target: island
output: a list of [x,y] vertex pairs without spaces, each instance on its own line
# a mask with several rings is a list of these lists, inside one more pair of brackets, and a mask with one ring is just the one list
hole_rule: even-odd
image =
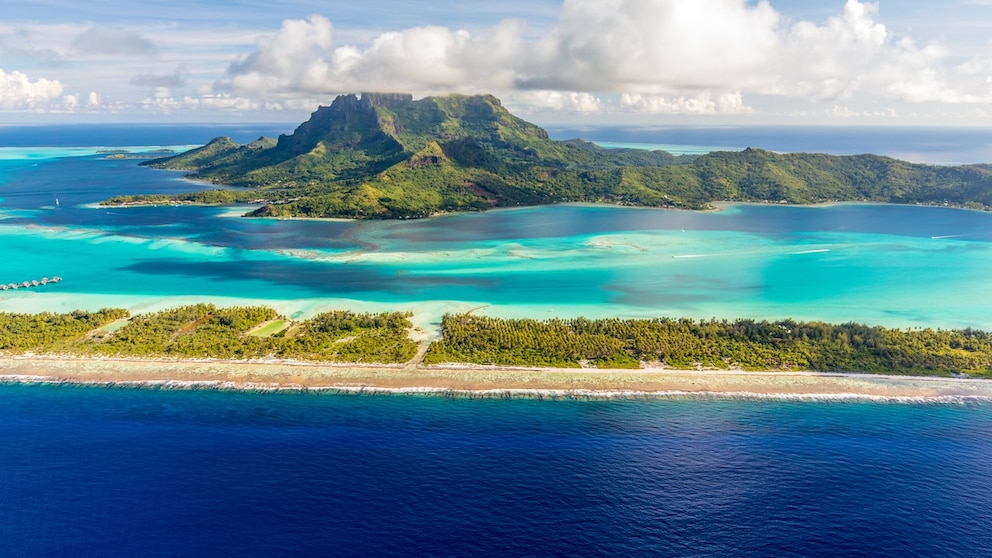
[[248,216],[379,219],[421,218],[441,213],[569,202],[586,202],[705,210],[717,201],[804,204],[846,201],[941,205],[987,210],[992,208],[992,165],[943,166],[916,164],[871,154],[848,156],[800,153],[776,153],[757,148],[679,157],[663,151],[603,148],[584,140],[553,141],[545,130],[512,114],[492,95],[452,95],[415,99],[409,94],[365,93],[339,96],[328,107],[320,107],[291,134],[240,145],[226,137],[215,138],[206,145],[178,155],[142,162],[149,167],[187,171],[192,178],[213,183],[216,187],[178,195],[127,195],[104,200],[105,205],[180,204],[256,204]]
[[437,338],[412,326],[407,313],[358,314],[344,311],[325,312],[305,320],[291,320],[266,307],[217,307],[211,304],[198,304],[133,316],[124,309],[30,314],[0,313],[0,381],[37,382],[81,382],[102,384],[253,389],[326,389],[339,391],[461,393],[471,395],[584,395],[589,397],[673,394],[749,394],[769,396],[914,397],[992,397],[992,338],[991,333],[975,330],[894,329],[853,324],[785,321],[660,319],[506,319],[463,314],[444,316]]

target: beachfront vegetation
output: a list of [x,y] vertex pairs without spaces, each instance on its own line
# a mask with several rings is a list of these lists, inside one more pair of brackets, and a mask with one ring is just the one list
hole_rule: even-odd
[[28,314],[6,313],[0,312],[0,352],[19,354],[27,352],[59,352],[91,331],[128,316],[128,311],[121,309],[103,309],[96,312],[76,311],[66,314],[48,313]]
[[276,318],[276,312],[270,308],[252,307],[217,308],[209,304],[197,304],[134,317],[114,334],[92,339],[92,343],[85,343],[79,346],[81,350],[107,356],[169,356],[191,358],[253,358],[261,347],[251,339],[242,339],[245,332],[260,323]]
[[[510,366],[632,368],[652,364],[684,369],[803,370],[897,374],[940,375],[962,374],[992,378],[992,333],[975,330],[894,329],[856,324],[828,324],[823,322],[670,319],[556,319],[552,320],[504,319],[462,314],[445,316],[441,325],[442,337],[430,345],[424,364],[461,363]],[[210,304],[198,304],[130,317],[124,309],[106,309],[94,312],[22,314],[0,313],[0,355],[49,354],[127,358],[220,359],[243,360],[271,358],[318,362],[361,363],[399,363],[413,360],[418,346],[409,337],[410,313],[359,314],[343,311],[326,312],[302,321],[288,320],[269,307],[216,307]]]
[[152,167],[189,171],[192,177],[237,189],[217,188],[173,196],[117,196],[105,204],[192,203],[257,203],[253,216],[291,217],[412,218],[450,211],[476,211],[497,207],[579,202],[701,209],[716,201],[799,203],[854,201],[936,204],[992,209],[992,167],[985,165],[945,166],[921,165],[874,155],[838,156],[800,153],[780,154],[758,149],[693,156],[674,156],[666,152],[625,149],[605,149],[581,140],[552,141],[546,131],[511,114],[491,95],[430,97],[414,101],[410,95],[367,94],[339,96],[329,107],[321,107],[291,134],[240,145],[225,137],[185,153],[144,163]]
[[197,304],[132,317],[120,328],[106,327],[119,319],[128,317],[127,310],[113,309],[92,313],[78,311],[68,314],[16,314],[0,313],[0,352],[9,354],[52,353],[90,356],[194,359],[209,358],[242,360],[272,358],[327,362],[368,363],[396,363],[408,361],[416,354],[416,344],[408,337],[409,315],[400,313],[365,314],[337,311],[320,314],[308,320],[300,321],[269,336],[248,335],[249,331],[260,325],[278,318],[276,311],[265,307],[240,307],[218,308],[210,304]]
[[343,362],[404,362],[413,358],[416,353],[416,344],[408,337],[411,313],[358,314],[344,311],[332,311],[320,314],[302,323],[298,331],[280,345],[276,356],[304,360],[329,360]]
[[956,373],[992,377],[992,333],[973,330],[894,329],[853,324],[830,324],[819,322],[728,320],[655,319],[651,320],[591,319],[551,320],[503,319],[470,315],[446,315],[442,322],[442,339],[432,344],[424,362],[432,365],[447,362],[525,366],[635,368],[646,362],[682,369],[806,370],[898,374],[948,375]]

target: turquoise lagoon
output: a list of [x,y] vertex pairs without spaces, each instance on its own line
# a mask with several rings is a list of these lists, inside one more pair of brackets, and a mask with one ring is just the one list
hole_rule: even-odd
[[0,283],[62,276],[61,284],[0,293],[0,310],[26,312],[123,306],[137,312],[204,300],[224,304],[271,304],[290,317],[303,317],[331,307],[361,311],[411,310],[419,324],[431,330],[445,312],[477,311],[491,315],[544,318],[586,316],[796,319],[861,322],[893,327],[992,328],[992,214],[951,208],[855,204],[803,207],[768,205],[726,205],[718,211],[701,212],[587,205],[561,205],[442,216],[416,221],[327,221],[251,219],[240,217],[250,207],[101,207],[95,203],[116,194],[187,191],[210,186],[187,181],[178,173],[140,168],[135,160],[112,160],[90,148],[0,148]]

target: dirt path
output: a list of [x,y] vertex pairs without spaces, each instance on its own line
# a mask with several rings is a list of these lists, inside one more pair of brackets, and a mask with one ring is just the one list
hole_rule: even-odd
[[405,364],[404,369],[407,370],[413,370],[420,366],[432,341],[428,340],[419,341],[417,352],[413,358]]

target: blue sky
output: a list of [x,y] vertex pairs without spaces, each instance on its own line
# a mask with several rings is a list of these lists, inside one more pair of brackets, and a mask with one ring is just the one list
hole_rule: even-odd
[[93,121],[297,121],[338,94],[365,91],[404,91],[419,95],[492,92],[514,111],[539,123],[600,123],[964,125],[992,125],[992,0],[881,0],[877,2],[773,0],[577,0],[435,1],[367,0],[356,2],[301,0],[125,1],[34,0],[6,5],[0,18],[0,119],[10,122]]

